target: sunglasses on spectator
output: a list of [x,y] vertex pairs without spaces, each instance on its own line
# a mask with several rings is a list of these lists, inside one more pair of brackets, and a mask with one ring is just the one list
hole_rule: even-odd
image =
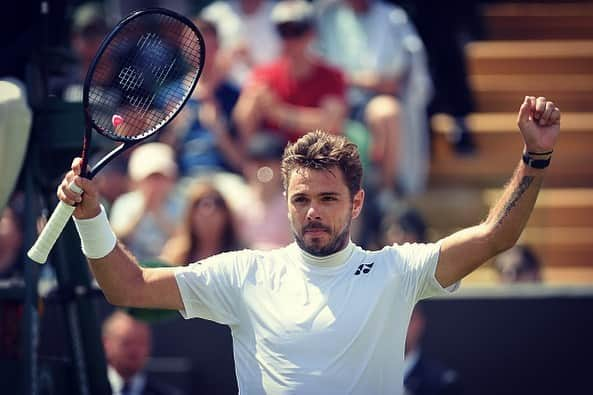
[[276,25],[277,31],[281,38],[286,39],[302,37],[304,35],[312,29],[312,25],[310,21],[301,21],[297,22],[286,22],[280,23]]

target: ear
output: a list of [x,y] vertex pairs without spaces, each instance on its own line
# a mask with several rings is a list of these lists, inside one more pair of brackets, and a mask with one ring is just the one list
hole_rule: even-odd
[[363,206],[365,193],[363,189],[360,189],[354,196],[353,200],[352,211],[352,218],[354,219],[358,217],[359,216]]

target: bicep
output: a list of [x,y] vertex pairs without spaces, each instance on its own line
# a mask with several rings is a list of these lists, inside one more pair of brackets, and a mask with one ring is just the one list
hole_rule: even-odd
[[133,304],[139,307],[146,307],[167,309],[176,310],[181,310],[184,308],[183,303],[177,282],[175,276],[175,272],[176,268],[150,268],[142,270],[143,283],[142,290],[139,294],[138,299]]
[[436,270],[436,279],[443,287],[447,287],[459,281],[489,259],[493,257],[496,253],[492,243],[489,230],[487,225],[481,224],[458,231],[446,237],[439,241],[440,247],[440,252]]

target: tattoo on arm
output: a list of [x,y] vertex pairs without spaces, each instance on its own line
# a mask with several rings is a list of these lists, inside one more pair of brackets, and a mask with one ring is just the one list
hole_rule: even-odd
[[500,226],[505,218],[509,215],[511,211],[516,205],[524,193],[529,187],[532,183],[535,178],[534,176],[524,176],[519,183],[504,206],[504,209],[498,213],[497,212],[498,217],[496,221],[497,226]]

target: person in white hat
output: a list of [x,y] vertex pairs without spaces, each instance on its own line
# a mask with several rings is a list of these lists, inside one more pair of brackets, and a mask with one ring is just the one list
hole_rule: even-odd
[[128,172],[133,185],[130,192],[120,196],[114,203],[109,216],[114,230],[119,238],[126,241],[129,248],[140,260],[151,259],[159,255],[162,247],[166,241],[172,234],[181,212],[182,206],[172,195],[177,179],[177,167],[172,148],[164,143],[154,143],[139,146],[131,154],[128,166]]

